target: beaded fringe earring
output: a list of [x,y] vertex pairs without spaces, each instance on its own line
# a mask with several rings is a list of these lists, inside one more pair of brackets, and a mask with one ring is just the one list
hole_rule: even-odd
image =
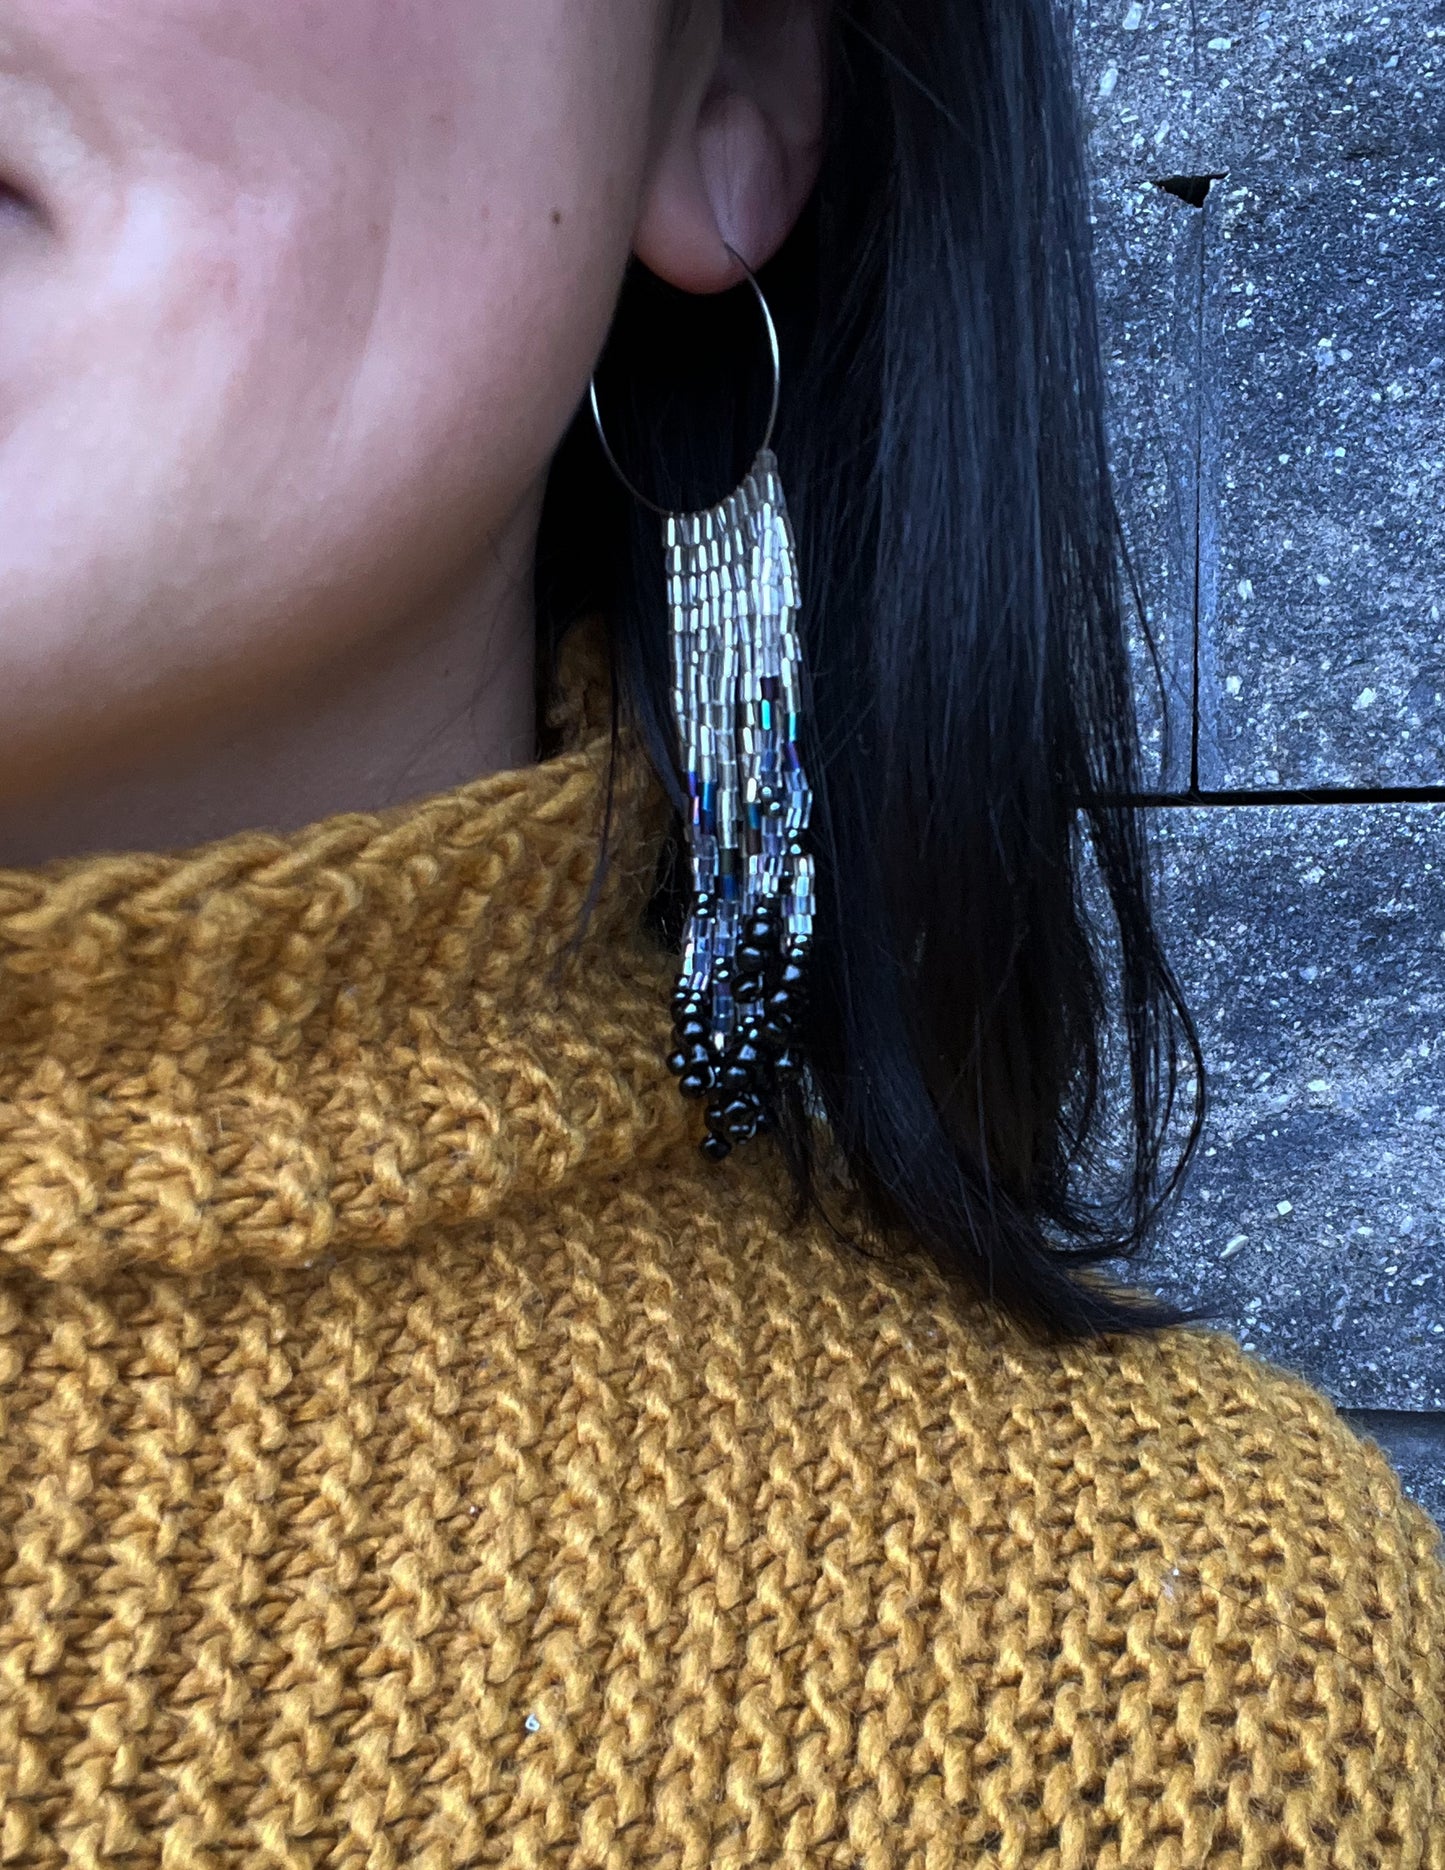
[[629,492],[663,519],[679,767],[686,780],[691,894],[680,977],[673,1001],[675,1046],[667,1062],[685,1096],[707,1099],[704,1153],[716,1161],[772,1123],[778,1086],[801,1073],[797,1036],[816,909],[813,859],[805,846],[813,799],[799,752],[803,667],[798,636],[799,588],[796,546],[771,447],[780,397],[781,361],[776,325],[758,281],[738,255],[762,309],[773,359],[773,401],[764,442],[742,486],[715,507],[689,513],[672,513],[643,496],[621,470],[606,439],[594,379],[590,401],[604,453]]

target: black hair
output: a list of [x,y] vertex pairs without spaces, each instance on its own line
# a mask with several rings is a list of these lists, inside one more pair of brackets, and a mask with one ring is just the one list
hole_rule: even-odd
[[[1203,1128],[1207,1094],[1199,1035],[1155,929],[1148,827],[1138,804],[1140,754],[1118,565],[1127,565],[1108,467],[1083,145],[1067,29],[1050,0],[851,0],[833,14],[829,124],[819,183],[797,229],[759,276],[780,328],[785,374],[775,450],[799,541],[810,688],[803,754],[814,787],[819,909],[805,1048],[832,1136],[870,1209],[1023,1324],[1054,1339],[1150,1330],[1206,1317],[1076,1269],[1141,1251],[1182,1182]],[[633,265],[597,377],[615,450],[655,500],[679,510],[709,505],[738,484],[762,435],[771,365],[751,290],[690,299]],[[575,617],[599,610],[607,617],[618,691],[678,805],[660,528],[611,475],[584,404],[553,464],[537,551],[543,659]],[[807,1115],[795,1101],[783,1114],[783,1139],[804,1207],[819,1200]],[[677,940],[683,911],[679,818],[653,904],[659,926]],[[1193,1116],[1161,1188],[1186,1049],[1193,1069]],[[1118,1013],[1129,1093],[1121,1115],[1108,1099]]]

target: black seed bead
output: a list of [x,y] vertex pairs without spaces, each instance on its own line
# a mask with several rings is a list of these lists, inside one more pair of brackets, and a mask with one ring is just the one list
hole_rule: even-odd
[[700,1147],[702,1155],[714,1162],[720,1162],[731,1154],[732,1144],[723,1136],[711,1133],[702,1140]]
[[775,939],[778,926],[776,918],[768,912],[759,910],[743,924],[743,935],[745,940],[757,946],[766,947]]
[[778,984],[781,989],[797,992],[806,986],[806,974],[802,966],[796,960],[787,960],[778,977]]
[[771,1018],[763,1023],[761,1030],[761,1039],[768,1049],[774,1052],[787,1045],[792,1036],[792,1029],[790,1025]]
[[730,1056],[729,1062],[745,1067],[755,1067],[759,1061],[759,1055],[755,1044],[746,1040],[734,1049]]
[[775,1129],[775,1119],[770,1109],[765,1105],[758,1108],[754,1130],[756,1134],[765,1134]]
[[733,958],[735,968],[740,972],[758,972],[764,968],[768,958],[763,948],[749,941],[744,941],[735,948]]
[[667,1069],[674,1075],[680,1076],[689,1069],[690,1062],[690,1055],[686,1050],[678,1049],[670,1054],[667,1059]]
[[764,984],[762,974],[753,972],[736,975],[732,983],[734,997],[740,999],[747,999],[755,997],[761,993]]
[[790,1019],[798,1008],[795,992],[785,987],[780,987],[768,996],[766,1004],[769,1015],[776,1019]]
[[718,1075],[718,1086],[723,1092],[737,1094],[746,1092],[752,1088],[754,1081],[753,1074],[742,1066],[732,1064],[723,1066]]
[[706,1066],[694,1066],[679,1078],[679,1089],[684,1096],[695,1099],[706,1096],[713,1088],[713,1070]]
[[689,1016],[676,1022],[674,1029],[679,1045],[686,1047],[698,1046],[706,1040],[708,1032],[708,1023],[699,1016]]
[[778,1076],[786,1078],[796,1076],[800,1070],[800,1064],[795,1054],[789,1049],[782,1052],[774,1062],[774,1069]]
[[738,1099],[726,1107],[724,1114],[727,1137],[736,1143],[748,1140],[756,1133],[757,1106],[749,1099]]

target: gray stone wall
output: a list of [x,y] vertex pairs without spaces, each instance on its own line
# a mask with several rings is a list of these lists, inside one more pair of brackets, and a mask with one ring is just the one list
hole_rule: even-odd
[[1204,1038],[1212,1104],[1198,1166],[1141,1274],[1158,1289],[1193,1302],[1207,1297],[1246,1346],[1314,1381],[1393,1458],[1409,1492],[1445,1522],[1445,0],[1379,6],[1328,0],[1073,0],[1072,17],[1089,134],[1112,444],[1129,549],[1165,672],[1162,697],[1138,640],[1136,660],[1167,940]]

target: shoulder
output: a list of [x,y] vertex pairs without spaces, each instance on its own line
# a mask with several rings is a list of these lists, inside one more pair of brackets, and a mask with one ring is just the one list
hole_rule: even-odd
[[922,1260],[867,1260],[814,1223],[792,1228],[754,1179],[713,1175],[629,1187],[634,1239],[656,1249],[631,1261],[631,1277],[654,1281],[652,1326],[674,1349],[642,1363],[668,1392],[674,1451],[697,1457],[702,1518],[717,1517],[711,1574],[691,1580],[757,1629],[738,1659],[737,1697],[761,1696],[841,1774],[872,1825],[903,1820],[946,1861],[1129,1865],[1146,1862],[1437,1863],[1445,1831],[1445,1595],[1440,1536],[1373,1445],[1354,1436],[1327,1398],[1298,1377],[1248,1355],[1226,1334],[1191,1328],[1083,1345],[1040,1345],[954,1291]]

